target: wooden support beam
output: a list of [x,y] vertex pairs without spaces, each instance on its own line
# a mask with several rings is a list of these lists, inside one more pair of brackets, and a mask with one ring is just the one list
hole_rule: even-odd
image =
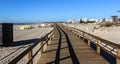
[[50,44],[52,40],[52,37],[49,38],[49,43],[47,44]]
[[81,37],[81,31],[79,31],[79,37]]
[[97,46],[96,44],[97,48],[96,50],[98,54],[100,54],[100,41],[101,40],[97,39]]
[[116,64],[120,64],[120,53],[120,49],[118,47],[117,52],[117,57],[119,57],[119,58],[116,58]]
[[32,49],[28,54],[28,59],[31,60],[30,62],[29,64],[33,64],[33,60],[30,59],[32,58]]
[[[43,52],[43,47],[42,47],[43,46],[43,42],[42,41],[40,41],[40,47],[41,49],[40,49],[40,58]],[[41,48],[42,47],[42,48]]]
[[42,42],[41,40],[40,45],[42,47],[41,50],[41,54],[43,51],[43,40]]
[[51,38],[51,41],[53,39],[54,35],[55,32],[53,30],[53,32],[50,38]]
[[49,38],[47,34],[46,39],[46,43],[48,47]]
[[84,33],[83,31],[82,36],[83,42],[84,40]]
[[90,45],[90,35],[88,33],[88,45]]

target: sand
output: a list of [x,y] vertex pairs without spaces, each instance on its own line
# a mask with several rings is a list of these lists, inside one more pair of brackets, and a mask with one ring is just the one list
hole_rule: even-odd
[[[120,44],[120,43],[119,39],[120,41],[119,35],[120,37],[120,27],[109,27],[105,28],[107,27],[100,28],[99,27],[98,25],[92,24],[67,24],[66,26],[74,27],[87,32],[100,37],[115,43]],[[33,39],[38,39],[43,36],[47,33],[51,31],[53,28],[36,28],[27,30],[23,30],[17,29],[20,27],[18,26],[14,26],[14,42],[20,42],[21,44],[21,41],[26,41],[29,40]],[[0,63],[4,64],[2,63],[6,64],[18,55],[24,50],[27,49],[28,46],[26,45],[18,45],[20,46],[9,47],[5,47],[1,49],[0,50]],[[99,28],[99,29],[94,30],[94,33],[93,31],[95,25],[98,29]],[[28,44],[31,44],[32,43],[35,42],[36,40],[32,41],[31,42],[31,43],[29,43],[29,41],[28,42]]]
[[[99,25],[93,24],[67,24],[67,26],[74,27],[87,32],[100,37],[115,43],[120,44],[120,37],[119,39],[120,35],[120,27],[114,27],[116,26],[112,27],[104,27],[100,28]],[[93,31],[94,27],[95,26],[99,29],[97,29]]]
[[31,29],[25,30],[21,30],[19,29],[19,25],[16,25],[12,28],[14,28],[13,32],[14,36],[14,41],[13,39],[14,43],[13,45],[12,43],[10,47],[4,47],[0,48],[0,63],[3,64],[8,64],[8,62],[9,62],[21,53],[30,46],[27,45],[33,44],[37,41],[39,41],[37,40],[44,36],[48,33],[53,29],[53,27],[39,28],[38,27]]

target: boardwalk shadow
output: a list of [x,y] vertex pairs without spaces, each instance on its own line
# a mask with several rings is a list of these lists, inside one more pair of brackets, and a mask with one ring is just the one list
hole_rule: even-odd
[[60,36],[59,37],[58,47],[56,53],[55,60],[55,64],[59,64],[60,59],[59,61],[60,57],[60,52],[61,44],[62,36],[60,31],[58,27],[57,28],[58,31]]
[[[48,51],[42,52],[44,53],[53,52],[51,51],[56,51],[58,49],[53,49]],[[64,49],[69,47],[62,47],[64,48],[60,48],[60,49]]]
[[[49,44],[49,46],[54,45],[58,45],[58,43],[51,43],[53,44]],[[64,42],[60,42],[62,43],[66,43],[66,41],[62,41]]]
[[[78,59],[75,53],[71,43],[67,34],[67,33],[58,26],[57,29],[60,35],[60,37],[57,50],[56,53],[55,61],[50,62],[46,64],[53,64],[51,63],[59,64],[60,61],[70,58],[72,59],[72,63],[75,64],[80,64]],[[61,32],[63,32],[65,36],[67,44],[68,44],[68,48],[69,50],[70,56],[62,58],[61,60],[60,57],[60,52],[61,48],[60,50],[61,46],[61,38],[62,40]],[[61,30],[61,31],[60,32],[60,30]]]
[[[39,39],[31,39],[29,40],[23,40],[10,43],[9,43],[7,47],[11,47],[15,47],[15,50],[10,52],[9,54],[4,57],[0,59],[0,61],[8,57],[13,54],[17,51],[22,48],[26,48],[28,46],[23,46],[26,45],[33,44],[39,42],[41,40]],[[13,48],[11,48],[11,49],[12,49]]]
[[[60,55],[61,45],[62,35],[58,27],[55,29],[58,30],[59,36],[58,46],[56,50],[56,52],[55,61],[52,61],[45,64],[53,64],[51,63],[59,64],[61,60],[60,61]],[[67,57],[63,59],[62,60],[63,60],[67,58],[69,57]],[[65,48],[66,48],[66,47],[65,46]]]
[[[59,64],[61,60],[62,61],[70,58],[72,59],[72,63],[75,64],[80,64],[78,59],[75,53],[71,43],[68,36],[66,32],[59,27],[57,27],[56,30],[58,30],[60,36],[59,37],[58,45],[57,49],[50,50],[46,52],[56,51],[56,53],[55,60],[47,63],[45,64]],[[60,55],[60,53],[61,49],[65,49],[63,48],[61,48],[61,43],[68,43],[66,44],[69,46],[65,47],[66,48],[68,48],[70,55],[71,56],[67,56],[63,58],[60,58],[61,53]],[[67,40],[62,42],[61,42],[62,38],[62,34],[61,34],[62,32],[65,36],[64,40],[65,39]]]
[[39,39],[28,39],[30,40],[25,40],[17,41],[10,43],[9,43],[8,47],[9,47],[22,46],[32,44],[37,43],[41,40]]
[[32,44],[40,42],[40,39],[42,41],[46,41],[46,38],[44,37],[42,37],[42,39],[37,38],[35,39],[31,39],[25,40],[15,41],[11,43],[9,43],[9,47],[20,46]]
[[[70,58],[70,56],[66,56],[66,57],[59,59],[59,61],[65,60],[69,58]],[[47,63],[45,64],[56,64],[56,62],[54,61],[52,61]]]
[[71,59],[72,59],[73,64],[80,64],[80,63],[75,53],[71,43],[68,36],[66,32],[60,28],[64,34],[65,34],[68,46]]

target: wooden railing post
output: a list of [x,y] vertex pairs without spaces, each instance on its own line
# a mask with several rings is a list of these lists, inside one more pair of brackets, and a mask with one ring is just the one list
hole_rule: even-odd
[[52,38],[54,37],[54,33],[53,31]]
[[88,45],[90,45],[90,35],[88,33]]
[[51,37],[51,41],[53,39],[55,31],[54,33],[54,30]]
[[29,64],[33,64],[33,60],[30,59],[32,58],[32,49],[28,54],[28,59],[31,60],[30,62]]
[[52,40],[54,33],[54,31],[53,31],[51,36],[50,37],[50,42]]
[[99,55],[100,53],[100,41],[101,40],[97,39],[97,48],[96,46],[97,49],[96,50]]
[[77,35],[79,38],[79,30],[77,28]]
[[74,27],[74,31],[75,35],[77,35],[77,31]]
[[49,39],[49,45],[52,39],[51,35]]
[[[43,47],[42,46],[43,46],[43,43],[42,40],[40,41],[40,48],[42,49],[40,50],[40,57],[42,55],[42,52],[43,52]],[[41,47],[42,47],[42,48]]]
[[41,39],[41,43],[42,49],[41,47],[41,52],[43,52],[43,41]]
[[46,39],[46,43],[48,47],[49,38],[47,34]]
[[[117,52],[116,64],[120,64],[120,49],[118,47]],[[118,59],[118,57],[119,57],[119,58]]]
[[79,29],[79,37],[81,37],[81,31]]
[[78,37],[80,37],[80,31],[78,29]]
[[82,32],[82,38],[84,42],[84,32]]

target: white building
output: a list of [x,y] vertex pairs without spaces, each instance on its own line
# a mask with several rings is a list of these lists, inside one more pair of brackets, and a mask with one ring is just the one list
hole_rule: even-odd
[[110,18],[106,18],[106,22],[112,22],[112,19]]
[[88,18],[82,18],[80,19],[84,22],[87,22]]
[[93,21],[98,22],[99,20],[100,19],[96,19],[90,18],[91,19],[86,18],[82,18],[77,21],[80,21],[86,22],[89,21]]
[[101,22],[105,21],[106,22],[112,22],[112,19],[110,18],[105,18],[101,19]]
[[71,19],[69,19],[65,22],[69,23],[73,23],[75,22]]
[[88,21],[93,21],[98,22],[100,20],[96,19],[88,19]]

